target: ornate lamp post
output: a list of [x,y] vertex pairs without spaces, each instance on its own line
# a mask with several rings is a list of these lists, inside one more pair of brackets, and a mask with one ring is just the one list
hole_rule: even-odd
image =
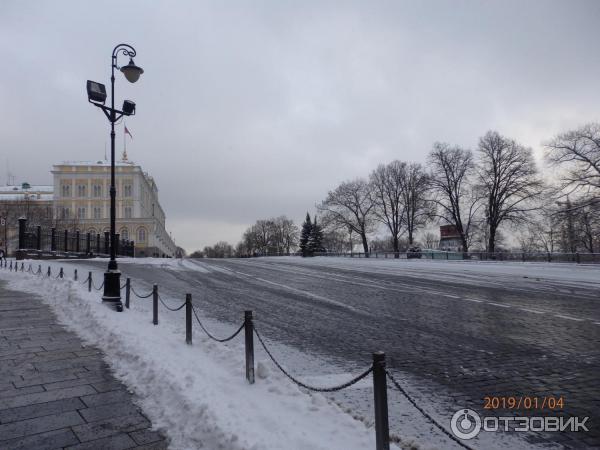
[[[136,55],[136,50],[128,44],[119,44],[113,50],[111,64],[111,107],[105,106],[106,96],[106,90],[103,84],[87,80],[88,101],[103,110],[111,125],[111,175],[110,198],[110,260],[104,276],[104,288],[103,301],[118,311],[123,310],[120,293],[120,274],[116,260],[116,242],[115,238],[116,220],[115,158],[115,134],[114,125],[122,116],[135,115],[135,103],[129,100],[125,100],[121,110],[115,109],[115,95],[114,91],[115,81],[115,69],[120,70],[129,82],[135,83],[143,72],[143,69],[135,65],[133,59]],[[119,53],[130,57],[129,63],[121,68],[116,64]]]

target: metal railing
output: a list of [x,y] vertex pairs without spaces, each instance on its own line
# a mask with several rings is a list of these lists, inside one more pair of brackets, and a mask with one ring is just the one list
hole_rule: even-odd
[[314,256],[330,256],[354,258],[399,259],[417,259],[467,261],[504,261],[527,262],[552,262],[586,264],[600,264],[600,253],[573,253],[551,252],[464,252],[442,251],[426,249],[416,252],[372,251],[367,253],[363,252],[327,252],[315,253]]
[[[72,232],[68,230],[58,230],[54,227],[46,228],[39,226],[28,226],[26,218],[19,218],[18,249],[16,253],[17,259],[35,258],[80,257],[109,256],[110,252],[110,233],[106,231],[102,234],[82,233],[78,231]],[[116,238],[116,256],[124,256],[133,257],[135,252],[134,241],[121,239],[117,233]]]

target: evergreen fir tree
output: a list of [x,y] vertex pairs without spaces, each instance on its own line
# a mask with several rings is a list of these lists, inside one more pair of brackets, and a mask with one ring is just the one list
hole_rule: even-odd
[[316,253],[324,252],[325,250],[322,243],[323,239],[323,232],[321,226],[317,222],[317,218],[316,215],[313,222],[311,231],[308,242],[308,248],[310,256],[312,256]]
[[309,256],[309,250],[308,246],[310,237],[312,233],[312,228],[313,228],[310,217],[309,213],[307,212],[305,221],[303,222],[301,233],[299,245],[303,257]]

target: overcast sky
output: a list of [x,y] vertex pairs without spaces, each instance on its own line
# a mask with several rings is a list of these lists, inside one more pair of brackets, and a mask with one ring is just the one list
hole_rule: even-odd
[[[137,84],[129,84],[121,75],[117,79],[117,105],[126,97],[138,103],[137,115],[126,122],[134,138],[128,145],[128,156],[156,178],[168,225],[177,243],[190,251],[224,239],[235,245],[244,229],[257,219],[285,214],[299,221],[341,181],[366,175],[380,163],[398,159],[423,162],[434,141],[444,141],[474,148],[479,137],[492,128],[529,146],[540,156],[543,141],[562,131],[600,118],[600,1],[417,1],[407,2],[211,1],[2,1],[0,9],[0,183],[6,183],[6,160],[18,183],[51,184],[51,165],[62,160],[101,160],[109,140],[109,124],[99,110],[86,102],[85,81],[90,79],[109,84],[111,51],[120,42],[130,43],[139,51],[135,62],[146,70]],[[122,152],[123,132],[117,129],[117,150]]]

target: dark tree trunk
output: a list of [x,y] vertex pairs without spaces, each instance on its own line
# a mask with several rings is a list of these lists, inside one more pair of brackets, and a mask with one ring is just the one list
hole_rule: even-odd
[[365,257],[368,258],[369,256],[369,249],[368,244],[367,237],[365,233],[361,233],[361,237],[363,246],[364,254],[365,252]]
[[397,236],[394,236],[393,239],[393,243],[394,257],[395,259],[399,259],[399,240]]

